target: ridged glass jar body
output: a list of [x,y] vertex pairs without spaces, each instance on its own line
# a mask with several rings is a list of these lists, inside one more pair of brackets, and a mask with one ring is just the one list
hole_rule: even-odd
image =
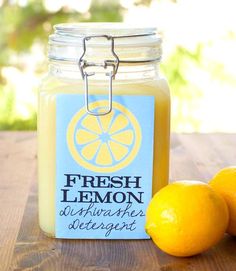
[[[77,62],[51,59],[48,74],[42,82],[39,92],[38,127],[38,172],[39,194],[39,220],[41,229],[49,236],[55,236],[55,198],[56,176],[56,98],[58,94],[80,94],[84,95],[84,82],[81,76]],[[122,64],[119,68],[113,83],[112,95],[129,95],[133,96],[140,95],[153,96],[155,100],[154,140],[153,153],[153,175],[152,190],[153,194],[168,183],[169,163],[169,147],[170,125],[170,99],[169,88],[166,79],[159,74],[159,62],[152,62],[150,63]],[[108,82],[103,72],[98,69],[96,75],[92,77],[89,83],[89,91],[90,95],[107,95],[108,87]]]

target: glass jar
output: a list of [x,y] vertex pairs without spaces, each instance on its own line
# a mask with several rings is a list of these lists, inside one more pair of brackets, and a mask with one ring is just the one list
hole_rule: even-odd
[[[145,210],[152,195],[168,183],[169,157],[170,96],[168,85],[165,78],[159,74],[159,64],[161,57],[161,39],[156,32],[156,28],[131,27],[121,24],[86,23],[82,24],[61,24],[54,27],[55,32],[49,38],[49,72],[42,82],[39,93],[38,136],[39,220],[42,231],[49,236],[63,238],[96,238],[127,239],[148,238],[144,230]],[[111,220],[117,223],[112,225]]]

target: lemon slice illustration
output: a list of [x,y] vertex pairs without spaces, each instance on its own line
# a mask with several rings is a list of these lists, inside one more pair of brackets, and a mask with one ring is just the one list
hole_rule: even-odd
[[[141,128],[135,116],[126,108],[122,105],[116,102],[113,102],[113,109],[111,113],[101,116],[88,115],[84,108],[83,108],[74,115],[68,126],[67,133],[67,142],[69,150],[74,160],[83,167],[96,172],[113,172],[121,169],[131,163],[136,156],[139,150],[141,141]],[[89,106],[92,110],[99,112],[105,109],[108,102],[103,100],[91,103]]]

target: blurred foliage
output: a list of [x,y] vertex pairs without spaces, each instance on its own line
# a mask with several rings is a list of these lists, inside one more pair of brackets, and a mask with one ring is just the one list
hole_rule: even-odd
[[[161,69],[165,75],[168,79],[170,85],[174,90],[171,97],[181,97],[181,102],[184,106],[184,104],[189,104],[193,101],[200,98],[202,94],[202,90],[198,88],[191,83],[185,78],[186,70],[188,70],[189,66],[198,66],[201,61],[202,57],[201,52],[202,48],[201,45],[198,45],[195,51],[191,52],[185,48],[180,46],[176,47],[176,49],[169,59],[168,59],[161,65]],[[172,118],[173,122],[180,120],[185,123],[188,122],[189,116],[185,114],[184,110],[178,110]],[[200,122],[196,119],[191,119],[191,124],[197,132],[200,127]],[[175,123],[173,123],[172,126],[175,127]]]
[[[17,100],[21,95],[14,85],[8,82],[6,74],[6,68],[11,68],[15,71],[25,73],[27,68],[25,55],[30,55],[35,44],[42,46],[36,50],[43,51],[37,60],[37,65],[33,63],[32,68],[32,76],[39,77],[46,68],[46,61],[45,57],[46,53],[48,36],[52,31],[52,25],[64,22],[118,22],[122,21],[125,10],[121,5],[119,0],[92,0],[90,8],[87,12],[81,13],[72,8],[64,1],[65,5],[63,5],[56,11],[47,10],[45,6],[46,1],[36,0],[3,0],[2,5],[0,0],[0,130],[32,130],[36,129],[36,107],[33,103],[25,102],[24,106],[29,114],[24,117],[18,113],[19,105]],[[203,48],[202,45],[198,45],[195,50],[189,50],[181,46],[177,46],[174,53],[164,61],[161,68],[168,79],[170,83],[171,87],[174,91],[172,96],[178,101],[181,99],[181,107],[187,104],[194,110],[194,102],[201,97],[202,91],[198,86],[191,83],[186,76],[186,70],[192,68],[201,67],[203,58],[202,53]],[[214,63],[204,68],[211,71],[212,76],[224,79],[228,76],[223,70],[221,63]],[[175,130],[175,121],[188,123],[189,120],[184,110],[176,110],[172,116]],[[135,0],[135,6],[151,6],[152,0]],[[198,130],[200,124],[197,118],[191,120],[191,126]],[[32,96],[36,96],[37,89],[36,87],[31,91]],[[17,78],[12,78],[12,74],[10,79],[17,82]],[[226,80],[235,80],[231,77]]]
[[101,22],[105,21],[118,22],[122,20],[122,15],[121,13],[122,9],[117,1],[110,1],[108,6],[107,1],[93,1],[89,11],[89,15],[76,12],[72,10],[68,10],[66,7],[62,7],[58,12],[53,13],[49,13],[45,8],[42,1],[36,0],[35,1],[31,0],[26,6],[22,7],[16,4],[9,4],[13,1],[4,1],[2,6],[0,9],[0,23],[1,27],[0,44],[0,48],[1,52],[0,57],[0,67],[12,64],[8,61],[11,59],[12,54],[27,52],[35,41],[40,39],[41,43],[47,43],[48,35],[51,31],[54,24],[65,22],[84,22],[88,21]]
[[141,5],[139,4],[149,6],[151,4],[152,0],[136,0],[135,3],[137,5]]
[[[7,1],[5,0],[0,8],[0,130],[32,130],[36,129],[36,108],[31,109],[31,116],[27,119],[23,119],[17,115],[16,111],[15,90],[7,85],[5,84],[7,83],[2,73],[2,68],[7,67],[15,67],[23,72],[25,64],[19,61],[19,57],[25,53],[29,53],[31,48],[35,42],[40,42],[44,47],[46,52],[48,36],[51,33],[53,25],[64,22],[88,22],[86,21],[101,22],[107,21],[114,22],[122,21],[122,7],[120,6],[118,1],[109,1],[96,0],[92,2],[89,12],[84,14],[75,11],[69,8],[65,5],[58,12],[51,12],[47,11],[42,1],[36,0],[29,0],[26,6],[21,6],[15,1]],[[36,72],[40,71],[40,66],[35,68]]]

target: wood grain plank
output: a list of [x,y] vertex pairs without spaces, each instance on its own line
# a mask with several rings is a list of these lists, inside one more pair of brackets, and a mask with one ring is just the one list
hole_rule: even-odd
[[23,214],[29,190],[30,182],[33,178],[35,181],[36,171],[36,146],[35,133],[21,132],[23,133],[1,132],[0,137],[0,175],[1,173],[0,182],[0,270],[7,270],[11,260],[15,242]]
[[221,169],[222,167],[235,166],[236,166],[236,138],[235,134],[213,134],[215,135],[210,134],[209,137],[213,143],[214,144],[214,148],[218,151],[222,164],[221,162],[220,168],[218,165],[217,171]]
[[[31,191],[27,204],[19,233],[15,247],[14,254],[10,270],[64,270],[68,271],[72,270],[105,271],[135,270],[152,271],[160,270],[157,258],[157,253],[156,248],[150,240],[132,241],[125,241],[119,240],[115,241],[91,240],[62,240],[49,238],[43,235],[38,226],[37,209],[37,194]],[[36,190],[35,184],[33,184],[32,191]]]
[[46,237],[40,230],[38,224],[37,199],[37,185],[35,181],[32,184],[32,185],[25,210],[20,229],[16,243],[11,265],[9,270],[60,270],[58,261],[61,249],[61,242],[57,240]]
[[[10,270],[47,270],[45,271],[62,270],[71,271],[71,270],[94,271],[197,271],[236,271],[236,246],[235,239],[226,235],[224,239],[217,245],[206,252],[194,257],[180,258],[170,256],[161,251],[149,240],[125,241],[119,240],[115,241],[103,240],[66,240],[52,239],[43,235],[38,226],[37,207],[37,187],[34,174],[31,189],[27,191],[28,197],[26,206],[20,205],[21,212],[24,208],[24,214],[15,247]],[[173,135],[171,147],[171,180],[188,179],[198,179],[206,181],[218,170],[224,166],[235,163],[236,135],[194,135]],[[35,164],[35,161],[30,161],[30,165]],[[15,216],[14,211],[10,215]],[[25,183],[23,185],[27,187]]]
[[[223,135],[195,134],[190,135],[180,135],[181,145],[183,149],[185,149],[186,154],[194,165],[189,171],[194,173],[196,167],[198,173],[196,179],[203,181],[208,182],[216,172],[228,164],[235,164],[235,159],[236,135]],[[191,270],[225,270],[230,271],[236,270],[236,254],[235,256],[236,248],[235,239],[226,235],[224,240],[214,247],[201,255],[192,258],[191,263]],[[235,251],[233,254],[229,255],[227,251],[234,247]],[[226,149],[226,142],[228,142],[227,152]]]
[[[152,242],[147,240],[137,241],[113,241],[91,240],[59,240],[48,238],[42,234],[38,227],[37,206],[37,186],[34,181],[28,199],[19,233],[15,247],[14,254],[10,270],[92,270],[106,271],[111,270],[141,270],[159,270],[156,249]],[[146,261],[149,257],[150,261]]]
[[[176,134],[172,134],[171,139],[170,161],[170,180],[172,181],[192,179],[197,179],[201,177],[201,173],[196,165],[192,159],[192,152],[185,147],[183,143],[183,138],[184,140],[185,136],[181,134],[182,135]],[[187,138],[192,136],[188,135]]]
[[[223,143],[219,149],[213,140],[213,139],[217,135],[211,136],[208,134],[192,134],[190,135],[181,135],[182,143],[183,148],[188,152],[189,158],[198,170],[199,174],[196,179],[202,180],[207,182],[220,168],[224,167],[226,163],[224,158],[222,160],[222,156],[225,147]],[[233,146],[231,144],[231,149]],[[224,135],[220,136],[223,137]]]

